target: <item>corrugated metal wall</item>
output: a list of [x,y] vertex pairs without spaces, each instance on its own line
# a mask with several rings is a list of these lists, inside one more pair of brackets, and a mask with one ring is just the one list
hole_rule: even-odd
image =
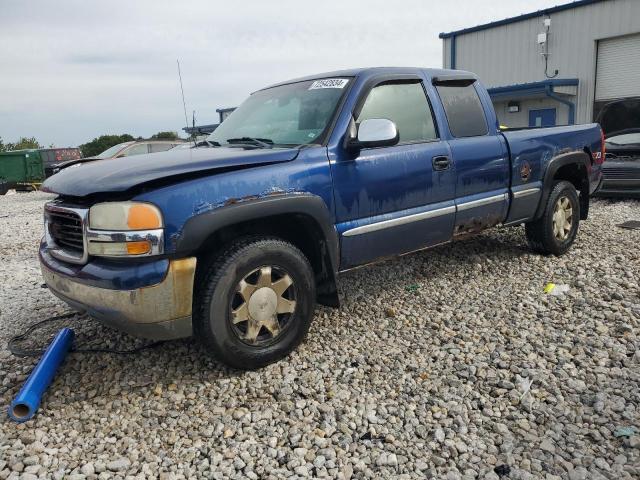
[[[549,73],[559,70],[558,78],[579,78],[578,97],[576,103],[576,123],[586,123],[592,121],[592,111],[594,98],[597,49],[597,40],[640,32],[640,0],[610,0],[578,7],[551,14],[551,26],[549,40]],[[537,35],[545,30],[542,22],[546,16],[539,17],[456,36],[456,68],[476,72],[487,87],[501,86],[545,80],[544,61],[540,47],[537,43]],[[443,41],[444,68],[450,68],[450,37]]]

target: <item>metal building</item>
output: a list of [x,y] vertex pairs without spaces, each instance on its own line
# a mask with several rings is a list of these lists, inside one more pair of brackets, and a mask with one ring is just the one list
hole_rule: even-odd
[[475,72],[488,88],[501,123],[511,127],[532,126],[545,126],[592,122],[603,105],[615,99],[640,96],[640,0],[579,0],[570,3],[486,24],[447,33],[439,34],[443,41],[443,64],[445,68],[461,69]]

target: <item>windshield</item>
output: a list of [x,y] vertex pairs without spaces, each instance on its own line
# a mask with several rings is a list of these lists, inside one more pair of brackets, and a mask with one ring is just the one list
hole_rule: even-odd
[[110,148],[95,156],[95,158],[97,158],[104,159],[113,157],[115,154],[125,147],[134,142],[126,142],[110,147]]
[[625,145],[640,144],[640,132],[635,132],[631,133],[628,133],[617,135],[612,136],[606,139],[606,143],[618,145]]
[[336,78],[301,82],[279,86],[256,92],[246,100],[208,137],[209,141],[222,145],[236,144],[253,139],[259,139],[261,143],[253,141],[255,146],[264,146],[266,142],[275,146],[299,145],[317,143],[327,128],[350,79]]

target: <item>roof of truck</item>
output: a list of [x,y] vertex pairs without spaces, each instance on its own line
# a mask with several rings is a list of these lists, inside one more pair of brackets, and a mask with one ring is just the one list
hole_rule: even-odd
[[342,77],[367,77],[382,74],[414,74],[418,75],[424,73],[429,78],[440,75],[445,75],[449,74],[454,75],[466,74],[473,75],[472,73],[458,70],[435,68],[403,67],[368,67],[364,68],[357,68],[321,73],[311,75],[288,80],[270,85],[260,90],[271,88],[276,86],[300,82],[327,78]]

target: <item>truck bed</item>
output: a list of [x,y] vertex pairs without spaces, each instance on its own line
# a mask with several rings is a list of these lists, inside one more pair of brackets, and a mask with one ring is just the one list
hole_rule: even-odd
[[[600,144],[597,140],[601,140],[601,131],[599,125],[595,123],[591,124],[511,130],[502,131],[502,135],[506,139],[511,159],[512,171],[512,188],[527,183],[529,184],[542,181],[549,160],[563,153],[578,152],[586,151],[592,159],[591,181],[596,181],[600,175],[601,158],[600,164],[594,164],[593,155],[600,152]],[[531,169],[530,178],[526,181],[522,178],[521,171],[526,162]]]

